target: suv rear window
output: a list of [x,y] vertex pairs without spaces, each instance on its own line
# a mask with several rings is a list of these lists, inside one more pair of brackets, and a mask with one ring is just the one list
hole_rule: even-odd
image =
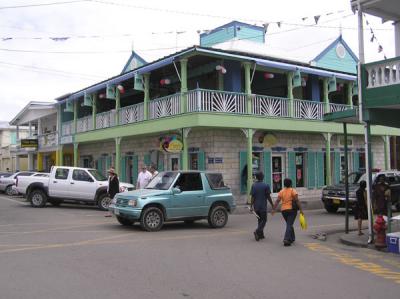
[[218,173],[206,173],[206,177],[208,181],[211,188],[212,189],[224,189],[228,188],[224,183],[222,174]]

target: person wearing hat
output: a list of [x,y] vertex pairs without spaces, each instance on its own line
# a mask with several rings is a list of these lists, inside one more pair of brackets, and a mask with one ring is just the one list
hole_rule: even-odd
[[[119,180],[117,175],[113,167],[111,167],[108,171],[109,176],[108,178],[108,182],[107,193],[110,199],[113,199],[116,194],[119,193]],[[111,217],[111,213],[104,216],[108,217]]]

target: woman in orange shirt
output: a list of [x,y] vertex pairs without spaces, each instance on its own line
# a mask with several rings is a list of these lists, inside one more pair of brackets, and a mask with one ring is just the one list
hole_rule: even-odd
[[297,215],[297,210],[299,209],[301,214],[304,214],[299,200],[298,199],[298,194],[294,188],[292,188],[292,183],[291,179],[287,178],[284,181],[284,188],[278,193],[278,197],[273,207],[272,214],[274,212],[280,202],[282,202],[281,209],[282,216],[285,220],[286,224],[286,229],[283,242],[285,246],[290,246],[295,240],[295,235],[293,225]]

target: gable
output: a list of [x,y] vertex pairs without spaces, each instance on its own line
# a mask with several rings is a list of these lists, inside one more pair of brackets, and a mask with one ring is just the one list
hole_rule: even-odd
[[355,74],[357,73],[357,67],[358,59],[341,37],[340,37],[329,46],[314,59],[311,63],[314,66],[337,71],[350,73]]
[[147,62],[135,52],[133,50],[132,53],[130,57],[124,67],[121,73],[122,74],[123,74],[130,71],[135,69],[146,64],[147,64]]

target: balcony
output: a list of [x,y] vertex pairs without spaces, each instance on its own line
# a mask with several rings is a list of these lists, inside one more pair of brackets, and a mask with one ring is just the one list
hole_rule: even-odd
[[[179,93],[156,99],[150,101],[148,105],[148,119],[157,119],[177,115],[182,113],[182,100],[186,100],[186,105],[187,113],[223,113],[243,115],[250,115],[273,118],[288,118],[318,121],[322,121],[324,113],[328,112],[344,111],[352,108],[351,106],[340,104],[329,104],[329,111],[324,103],[320,102],[295,99],[292,101],[286,98],[260,95],[229,92],[199,89],[188,91],[185,95]],[[120,108],[118,112],[113,110],[96,114],[96,129],[100,129],[140,122],[144,121],[145,110],[144,103],[137,104]],[[85,132],[93,130],[93,123],[92,116],[90,115],[77,120],[77,133]],[[62,123],[62,136],[68,136],[74,134],[74,126],[73,121]],[[247,106],[249,99],[251,103],[251,113],[247,113]],[[119,113],[119,124],[116,123],[116,113]]]
[[38,136],[39,149],[43,149],[47,148],[56,147],[58,146],[58,132],[53,132],[49,133],[41,135]]

